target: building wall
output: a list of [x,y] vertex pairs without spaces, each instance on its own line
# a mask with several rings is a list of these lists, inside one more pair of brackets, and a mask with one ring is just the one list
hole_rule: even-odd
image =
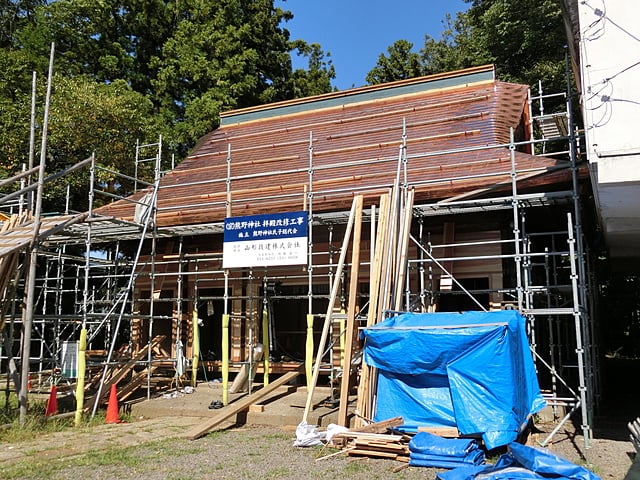
[[582,96],[586,143],[595,191],[606,238],[613,257],[637,256],[636,244],[640,239],[640,222],[637,213],[640,208],[640,138],[637,134],[637,121],[640,116],[640,91],[638,87],[640,68],[638,61],[640,57],[640,10],[635,2],[623,0],[611,0],[606,2],[596,1],[576,2],[579,13]]

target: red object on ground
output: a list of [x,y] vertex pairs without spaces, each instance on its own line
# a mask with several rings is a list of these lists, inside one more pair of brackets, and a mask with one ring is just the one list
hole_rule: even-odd
[[47,417],[52,415],[56,415],[58,413],[57,394],[57,389],[56,385],[52,385],[45,412],[45,416]]
[[120,423],[118,402],[117,395],[116,386],[114,383],[111,387],[106,416],[105,423],[109,424],[114,423]]

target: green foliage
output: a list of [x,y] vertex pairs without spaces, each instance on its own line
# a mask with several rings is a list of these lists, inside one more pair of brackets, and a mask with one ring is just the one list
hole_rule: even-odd
[[[143,95],[134,91],[121,79],[109,84],[99,83],[85,76],[69,77],[55,74],[53,82],[54,88],[50,107],[47,146],[47,175],[52,174],[95,154],[98,163],[106,167],[129,175],[133,174],[136,140],[150,138],[158,129],[151,101]],[[7,176],[16,174],[28,160],[30,105],[30,95],[23,94],[15,103],[6,102],[6,113],[0,119],[0,165],[5,171]],[[71,186],[71,205],[76,211],[87,208],[88,167],[49,185],[45,188],[44,211],[59,211],[64,208],[67,183]],[[43,98],[45,85],[40,79],[38,97]],[[112,184],[112,190],[126,189],[128,185]],[[36,141],[37,152],[36,163],[39,162],[40,141]],[[37,116],[39,124],[42,120],[41,105]],[[109,184],[110,178],[102,179]]]
[[11,46],[15,40],[15,34],[31,22],[37,7],[47,3],[43,0],[0,0],[0,48],[5,48]]
[[[0,70],[0,178],[16,174],[28,163],[32,72],[38,72],[37,101],[36,150],[40,148],[45,86],[51,43],[55,44],[54,78],[47,143],[47,174],[55,173],[96,153],[97,163],[128,175],[133,174],[136,141],[153,144],[162,134],[166,158],[176,153],[178,162],[198,138],[217,126],[221,111],[332,91],[335,70],[319,45],[289,40],[289,33],[282,25],[293,17],[290,12],[274,7],[273,0],[240,0],[165,2],[158,0],[126,2],[107,0],[5,1],[0,6]],[[71,209],[82,210],[87,207],[88,168],[47,187],[43,206],[47,212],[64,209],[67,187],[71,192]],[[124,195],[130,192],[131,185],[116,182],[112,176],[104,175],[98,180],[112,192]],[[309,69],[292,71],[291,52],[308,57]],[[39,153],[35,151],[35,162],[39,162]]]
[[473,28],[470,38],[480,51],[487,52],[491,61],[495,63],[499,74],[505,81],[515,81],[535,86],[539,80],[543,80],[547,90],[562,91],[565,86],[565,66],[564,62],[566,39],[560,4],[554,0],[526,0],[514,1],[492,0],[472,0],[468,13],[469,23]]
[[[109,84],[99,83],[86,77],[67,78],[58,76],[54,79],[55,91],[50,111],[50,137],[51,146],[48,150],[48,172],[59,171],[69,164],[70,158],[78,161],[89,157],[95,152],[97,163],[110,169],[132,176],[134,172],[134,164],[135,152],[133,147],[137,139],[152,138],[153,131],[157,131],[151,102],[144,96],[134,91],[121,79]],[[82,186],[88,183],[88,168],[80,174],[73,174],[72,192],[82,194]],[[72,205],[86,207],[86,196],[72,199]],[[110,184],[112,191],[125,189],[116,193],[126,193],[126,185]],[[59,193],[48,188],[49,199],[59,198]],[[64,178],[65,185],[70,179]],[[111,182],[107,177],[102,181]]]
[[[274,7],[273,0],[239,0],[166,2],[158,0],[126,2],[107,0],[5,1],[0,5],[0,23],[4,28],[0,37],[0,105],[4,113],[0,123],[0,176],[16,173],[28,155],[30,98],[32,70],[40,75],[38,102],[43,103],[43,78],[48,69],[50,45],[55,44],[55,79],[49,143],[50,171],[70,165],[95,152],[99,161],[109,167],[130,174],[131,158],[136,139],[148,143],[163,135],[164,141],[180,159],[198,138],[217,126],[220,111],[331,91],[335,70],[319,45],[309,45],[302,40],[291,41],[283,25],[294,16],[290,12]],[[290,55],[294,52],[309,58],[309,69],[292,71]],[[60,198],[62,185],[49,196]],[[85,194],[74,185],[72,190]],[[43,116],[39,105],[39,122]]]
[[455,18],[447,16],[443,22],[444,28],[440,40],[425,35],[425,43],[419,54],[411,52],[412,44],[400,41],[389,47],[388,56],[381,55],[377,64],[367,76],[367,81],[371,83],[403,79],[418,75],[438,73],[491,63],[495,64],[499,79],[536,86],[541,80],[545,91],[564,91],[566,87],[564,58],[566,39],[560,5],[554,0],[466,0],[470,5],[468,11],[458,13]]
[[331,80],[336,78],[335,68],[332,64],[329,53],[325,54],[318,43],[308,44],[301,39],[293,43],[298,52],[298,55],[308,58],[308,67],[306,70],[302,69],[297,69],[293,72],[292,79],[294,98],[318,95],[332,91]]
[[367,74],[366,81],[372,84],[384,83],[396,80],[401,80],[411,78],[422,75],[422,68],[419,55],[411,51],[413,47],[412,43],[406,40],[398,40],[387,49],[388,56],[382,54],[379,56],[377,65]]
[[287,32],[278,26],[281,22],[290,17],[290,13],[274,8],[271,0],[244,2],[236,0],[226,0],[219,2],[191,2],[191,14],[180,22],[171,38],[164,43],[161,53],[152,59],[151,65],[158,70],[157,76],[151,81],[154,93],[154,100],[164,115],[183,124],[176,128],[176,138],[172,140],[179,143],[190,143],[217,125],[219,111],[250,106],[291,98],[289,88],[291,72],[290,45]]

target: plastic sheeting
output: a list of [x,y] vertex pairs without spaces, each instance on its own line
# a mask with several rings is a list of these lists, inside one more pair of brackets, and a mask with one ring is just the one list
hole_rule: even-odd
[[540,392],[525,331],[525,319],[516,310],[488,312],[436,313],[424,314],[406,313],[388,319],[375,326],[362,330],[365,339],[364,358],[368,365],[378,368],[377,399],[374,420],[379,421],[398,416],[404,417],[404,431],[417,431],[417,427],[457,427],[461,435],[481,435],[487,449],[509,444],[516,439],[531,415],[543,409],[545,402]]
[[494,465],[478,466],[464,466],[445,472],[438,473],[437,478],[441,480],[500,480],[511,479],[515,480],[526,479],[583,480],[600,480],[599,476],[585,468],[574,464],[563,458],[556,455],[545,449],[527,446],[512,442],[509,446],[509,451],[501,456]]
[[484,463],[485,459],[485,455],[484,451],[480,449],[478,443],[472,439],[456,439],[444,438],[425,432],[419,432],[413,436],[408,445],[410,453],[409,464],[415,466],[446,468],[454,468],[466,465],[479,465]]

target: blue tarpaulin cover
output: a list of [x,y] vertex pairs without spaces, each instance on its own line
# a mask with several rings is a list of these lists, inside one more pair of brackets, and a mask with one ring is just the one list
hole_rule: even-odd
[[514,442],[509,445],[509,451],[501,456],[494,465],[474,466],[463,466],[437,474],[438,480],[473,480],[481,478],[483,480],[537,480],[542,479],[565,480],[600,480],[599,476],[585,468],[577,465],[544,449],[522,445]]
[[465,465],[479,465],[484,463],[485,459],[485,454],[476,441],[472,439],[459,439],[443,438],[427,432],[419,432],[412,437],[408,444],[410,455],[409,464],[415,466],[446,468],[454,468]]
[[457,427],[461,435],[481,435],[487,449],[509,444],[516,439],[531,415],[542,409],[545,403],[540,391],[525,330],[525,319],[515,310],[490,312],[432,313],[406,313],[389,318],[375,326],[364,329],[362,333],[365,339],[364,357],[367,364],[378,369],[377,398],[374,420],[380,421],[399,416],[404,418],[404,431],[417,431],[418,427]]

